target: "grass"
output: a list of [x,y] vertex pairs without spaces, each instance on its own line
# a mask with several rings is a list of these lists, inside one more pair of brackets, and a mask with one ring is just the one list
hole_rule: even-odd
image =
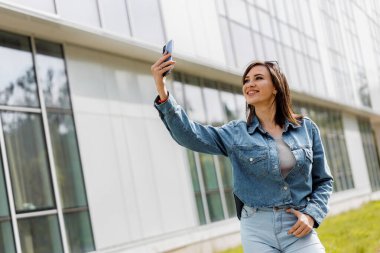
[[[334,216],[328,217],[317,230],[317,231],[322,242],[326,249],[326,253],[380,253],[380,201],[375,201],[363,205],[360,209],[353,210]],[[221,252],[223,253],[243,253],[242,246],[236,248]]]

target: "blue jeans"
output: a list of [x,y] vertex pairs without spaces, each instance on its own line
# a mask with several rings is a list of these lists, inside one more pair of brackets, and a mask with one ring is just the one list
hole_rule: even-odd
[[287,234],[290,229],[298,220],[294,214],[286,212],[286,208],[254,208],[244,205],[241,215],[241,235],[243,248],[245,253],[321,253],[325,253],[325,250],[319,239],[317,233],[314,229],[307,235],[301,238],[298,238],[291,234]]

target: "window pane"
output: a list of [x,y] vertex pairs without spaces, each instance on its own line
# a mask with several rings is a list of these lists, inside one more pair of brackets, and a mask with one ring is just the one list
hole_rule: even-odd
[[206,118],[203,100],[202,97],[201,89],[199,86],[195,86],[199,82],[197,78],[193,78],[188,76],[185,79],[185,83],[184,87],[185,91],[185,98],[186,110],[188,114],[191,119],[200,123],[206,123]]
[[184,97],[183,86],[181,82],[176,80],[174,80],[173,83],[172,88],[173,86],[173,94],[177,102],[183,107],[185,107],[184,101]]
[[192,182],[195,193],[199,193],[201,191],[200,188],[198,174],[197,170],[194,156],[194,152],[190,150],[187,149],[188,159],[190,171],[191,176],[192,180]]
[[43,130],[41,116],[36,114],[16,113],[5,112],[1,114],[3,123],[3,128],[7,152],[16,209],[18,212],[42,209],[54,208],[54,203],[49,167]]
[[0,104],[8,105],[38,107],[39,105],[36,82],[30,43],[28,37],[20,36],[0,31]]
[[236,213],[234,200],[232,192],[233,192],[233,188],[232,167],[229,160],[229,159],[223,156],[218,156],[220,167],[220,172],[221,174],[226,201],[228,212],[229,217],[233,217]]
[[[2,161],[0,159],[0,217],[7,217],[9,214],[8,201],[7,192],[6,192],[4,176],[3,171]],[[1,159],[1,155],[0,157]]]
[[99,0],[99,6],[101,10],[102,18],[102,25],[105,30],[113,32],[123,36],[130,36],[129,24],[126,9],[126,0],[113,0],[111,5],[109,0]]
[[59,253],[63,252],[62,244],[59,230],[58,219],[54,214],[50,216],[46,216],[33,218],[22,219],[18,221],[19,232],[22,250],[23,253]]
[[252,42],[251,32],[246,28],[240,25],[234,24],[236,23],[231,23],[231,32],[236,55],[237,59],[237,62],[239,67],[243,67],[247,65],[248,63],[254,59],[253,40]]
[[264,47],[262,41],[262,37],[259,33],[253,32],[254,48],[255,51],[254,60],[265,60],[264,49]]
[[258,11],[255,7],[249,6],[249,10],[251,25],[251,29],[257,32],[261,31],[260,30],[259,21],[257,15],[257,11]]
[[246,107],[246,101],[243,95],[239,94],[235,94],[235,96],[237,103],[237,109],[239,117],[239,119],[246,119],[246,111],[245,113]]
[[202,169],[202,173],[204,181],[207,201],[209,210],[210,217],[211,221],[215,221],[220,220],[225,218],[223,212],[221,199],[215,168],[212,155],[204,154],[200,153],[200,160]]
[[199,192],[199,194],[195,194],[197,208],[199,220],[200,225],[201,224],[206,224],[206,219],[205,215],[204,208],[201,195]]
[[380,189],[380,160],[377,152],[378,148],[376,144],[376,140],[370,123],[368,119],[363,118],[359,118],[359,127],[361,135],[362,143],[365,155],[367,167],[368,172],[371,185],[372,191],[376,191]]
[[37,52],[36,61],[39,80],[40,87],[42,88],[44,95],[45,103],[46,107],[70,108],[70,100],[68,88],[68,82],[66,74],[65,63],[63,58],[63,54],[61,45],[39,40],[36,40],[36,46]]
[[272,28],[271,20],[269,14],[260,10],[258,10],[258,15],[260,23],[261,31],[264,34],[272,38],[274,37],[273,31]]
[[197,208],[199,220],[200,224],[205,224],[206,222],[205,213],[203,204],[202,199],[200,187],[198,173],[196,166],[195,160],[194,153],[193,151],[187,149],[188,160],[189,164],[190,172],[193,186],[194,192]]
[[233,120],[238,119],[237,110],[235,101],[233,93],[226,91],[221,91],[220,96],[221,94],[222,109],[223,109],[227,119],[229,121]]
[[127,2],[131,21],[132,29],[132,36],[155,44],[164,45],[164,34],[162,25],[160,12],[157,0],[131,0]]
[[241,0],[226,0],[227,8],[230,19],[235,20],[235,21],[247,26],[249,26],[248,17],[246,7],[247,9],[247,6],[245,2]]
[[0,222],[0,252],[9,253],[14,253],[16,252],[14,243],[12,226],[11,225],[10,221],[6,221],[4,222]]
[[217,221],[224,219],[224,216],[222,206],[221,198],[219,192],[214,191],[207,194],[207,199],[210,216],[210,218],[212,222]]
[[264,37],[263,39],[265,47],[265,55],[267,60],[278,60],[276,48],[275,43],[272,39],[269,39]]
[[55,164],[59,183],[62,203],[64,208],[86,206],[87,204],[86,196],[84,186],[82,171],[76,135],[72,115],[53,113],[48,113],[48,118],[51,138]]
[[224,118],[218,91],[216,88],[216,84],[212,89],[210,83],[209,87],[204,87],[203,90],[205,98],[205,102],[207,113],[208,123],[215,126],[219,126],[223,124],[224,120]]
[[80,211],[82,212],[65,213],[64,216],[66,229],[68,236],[69,246],[72,253],[78,253],[94,251],[95,249],[92,233],[90,219],[88,211]]
[[227,63],[226,65],[231,66],[235,66],[234,54],[231,42],[231,35],[229,30],[227,21],[224,17],[220,17],[220,24],[221,34],[223,41],[224,51]]

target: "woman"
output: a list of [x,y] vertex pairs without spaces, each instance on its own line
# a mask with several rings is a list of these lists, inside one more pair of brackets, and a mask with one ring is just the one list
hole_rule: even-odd
[[174,68],[175,61],[165,61],[171,54],[165,54],[151,68],[158,93],[155,104],[161,118],[175,141],[181,145],[198,152],[229,156],[233,168],[234,190],[238,216],[241,222],[241,235],[244,252],[283,252],[312,253],[325,251],[314,229],[318,227],[328,212],[328,201],[332,192],[333,180],[326,159],[318,128],[315,123],[308,118],[293,114],[291,107],[290,92],[286,78],[275,63],[257,61],[250,64],[245,71],[242,78],[242,90],[247,104],[248,116],[247,121],[239,120],[230,122],[220,127],[205,126],[191,121],[166,88],[163,73]]

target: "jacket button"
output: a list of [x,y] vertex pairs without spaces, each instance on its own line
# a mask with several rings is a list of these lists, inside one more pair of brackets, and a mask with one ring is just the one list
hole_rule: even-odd
[[286,190],[289,188],[286,186],[284,186],[283,189]]
[[253,160],[253,158],[251,158],[248,160],[252,162]]

